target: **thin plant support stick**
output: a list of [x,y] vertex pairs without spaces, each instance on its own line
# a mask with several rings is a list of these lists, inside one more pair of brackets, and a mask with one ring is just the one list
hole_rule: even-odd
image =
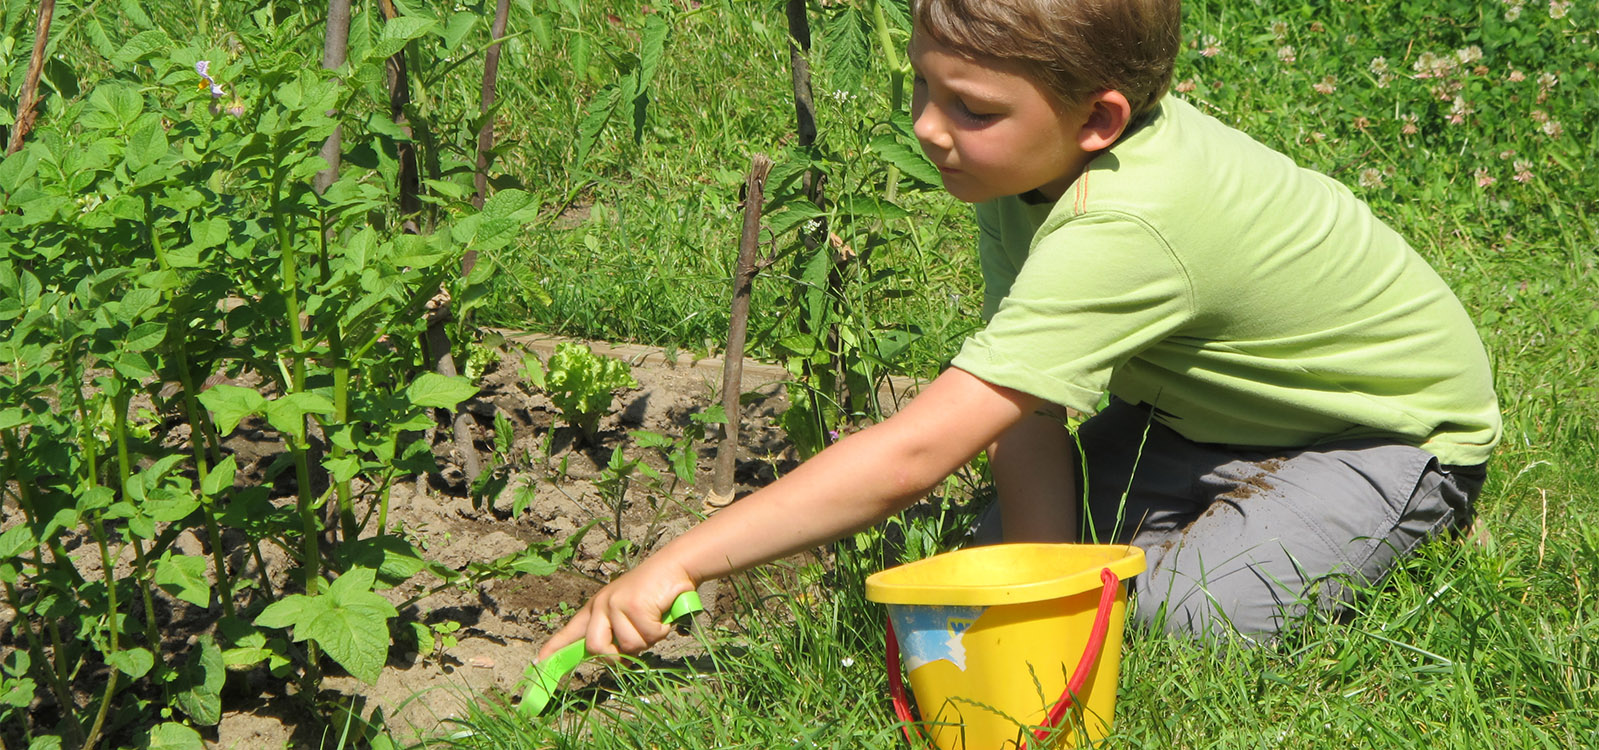
[[[385,65],[390,95],[389,100],[391,119],[405,137],[395,143],[398,166],[397,185],[399,196],[399,208],[405,232],[414,234],[420,232],[417,217],[423,208],[419,197],[420,187],[418,161],[412,128],[405,110],[411,103],[408,69],[405,55],[407,50],[403,47],[388,58]],[[387,22],[399,18],[399,13],[392,0],[381,0],[380,6]]]
[[717,454],[711,505],[725,505],[733,500],[734,474],[739,438],[739,406],[741,393],[742,363],[745,348],[752,284],[756,271],[756,255],[758,250],[765,182],[773,163],[765,154],[755,154],[745,184],[744,216],[738,256],[734,276],[728,343],[724,356],[722,403],[727,420]]
[[[323,68],[334,69],[343,65],[346,60],[351,5],[350,0],[330,0],[324,43]],[[336,126],[324,143],[320,153],[329,166],[315,175],[312,186],[319,196],[336,180],[341,160],[342,138],[342,124]],[[329,112],[330,116],[337,113]]]
[[485,118],[478,135],[475,183],[474,206],[481,210],[487,197],[488,188],[487,173],[490,153],[494,145],[494,120],[488,116],[495,102],[497,74],[501,52],[501,40],[505,33],[507,23],[509,0],[498,0],[491,28],[491,37],[493,41],[485,53],[485,65],[480,98],[480,115]]
[[[454,362],[447,326],[453,318],[449,296],[443,292],[435,298],[437,307],[428,311],[428,327],[424,337],[426,351],[432,370],[447,377],[454,377],[459,374]],[[408,140],[399,144],[400,176],[400,209],[405,218],[404,230],[415,234],[421,230],[414,219],[420,213],[418,164],[414,145]],[[454,449],[461,459],[463,471],[470,486],[481,475],[482,465],[476,450],[471,414],[459,407],[450,417]],[[414,134],[404,112],[411,100],[403,48],[388,61],[391,115],[408,138]],[[393,0],[379,0],[386,19],[391,20],[400,16]],[[476,261],[476,251],[468,251],[462,258],[462,277],[470,273]],[[497,61],[498,44],[491,51]]]
[[17,112],[6,151],[7,155],[14,153],[22,147],[26,135],[31,129],[36,117],[37,93],[48,42],[50,28],[55,6],[55,0],[41,0],[39,4],[37,25],[32,53],[22,89]]

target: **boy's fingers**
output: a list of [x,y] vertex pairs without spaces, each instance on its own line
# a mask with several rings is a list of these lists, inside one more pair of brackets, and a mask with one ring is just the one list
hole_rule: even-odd
[[561,648],[585,637],[590,616],[589,608],[585,607],[578,612],[567,624],[558,630],[546,641],[537,654],[536,660],[542,661],[548,658]]
[[630,617],[624,615],[613,617],[611,621],[613,641],[618,650],[623,653],[637,653],[648,647],[650,643]]
[[586,647],[591,654],[601,655],[618,653],[614,640],[612,624],[608,615],[601,612],[597,608],[589,620],[585,635]]

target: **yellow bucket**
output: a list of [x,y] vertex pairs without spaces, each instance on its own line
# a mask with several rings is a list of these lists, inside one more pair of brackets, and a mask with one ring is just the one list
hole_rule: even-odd
[[909,727],[915,720],[904,699],[899,677],[899,651],[923,717],[921,723],[934,745],[942,750],[997,750],[1001,748],[1075,747],[1103,738],[1113,723],[1127,591],[1120,581],[1145,571],[1143,551],[1123,545],[1006,544],[959,550],[879,572],[866,579],[867,599],[888,605],[889,682],[899,716]]

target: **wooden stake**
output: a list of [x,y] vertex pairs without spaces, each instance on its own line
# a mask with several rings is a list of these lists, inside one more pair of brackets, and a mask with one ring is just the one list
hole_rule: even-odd
[[6,151],[7,155],[14,153],[22,147],[26,135],[31,129],[36,117],[37,91],[48,42],[48,37],[55,6],[55,0],[40,0],[36,30],[32,54],[19,101],[19,106]]
[[[351,8],[350,0],[330,0],[324,42],[323,68],[328,69],[339,68],[346,60]],[[313,188],[319,196],[336,180],[341,160],[342,142],[342,125],[336,125],[334,131],[324,142],[320,154],[328,163],[328,168],[318,172],[313,179]],[[336,116],[336,112],[330,112],[329,116]]]
[[742,363],[746,341],[752,283],[756,272],[756,257],[759,244],[765,181],[773,163],[765,154],[755,154],[745,184],[744,218],[734,278],[728,341],[724,357],[722,404],[727,418],[716,460],[715,475],[711,495],[706,502],[710,507],[722,507],[734,500],[734,475],[739,438]]

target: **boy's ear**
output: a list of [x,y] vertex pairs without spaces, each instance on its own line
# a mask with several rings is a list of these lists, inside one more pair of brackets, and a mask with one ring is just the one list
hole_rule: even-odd
[[1107,148],[1116,142],[1129,124],[1131,113],[1130,103],[1122,93],[1113,89],[1107,89],[1094,94],[1082,105],[1087,108],[1085,119],[1078,135],[1079,146],[1086,152],[1095,152]]

